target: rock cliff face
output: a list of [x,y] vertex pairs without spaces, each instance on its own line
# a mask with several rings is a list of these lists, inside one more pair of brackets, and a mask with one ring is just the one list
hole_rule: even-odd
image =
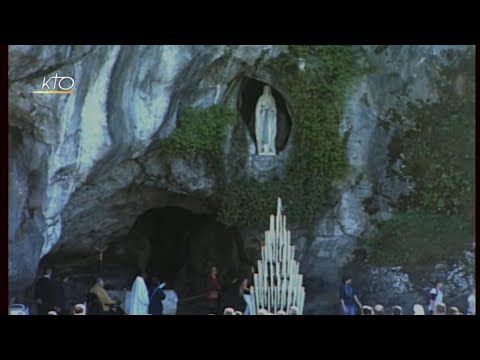
[[[441,83],[440,68],[454,66],[454,57],[473,56],[472,47],[466,46],[390,46],[386,47],[365,47],[367,61],[375,67],[373,72],[363,77],[355,86],[348,101],[347,110],[340,131],[349,133],[347,154],[351,168],[350,174],[338,188],[338,202],[336,206],[320,216],[316,225],[313,236],[300,236],[299,242],[304,250],[304,273],[316,274],[312,286],[327,299],[324,304],[338,303],[335,283],[339,284],[341,273],[339,269],[349,261],[360,237],[367,237],[374,233],[376,225],[392,218],[397,204],[402,195],[408,195],[414,187],[412,179],[402,174],[401,170],[403,165],[401,156],[393,162],[389,153],[389,147],[393,134],[401,132],[414,126],[413,120],[405,116],[408,102],[429,102],[443,101],[438,98],[438,89]],[[369,284],[376,282],[377,287],[391,288],[392,281],[385,277],[379,276],[378,272],[398,273],[398,268],[369,270],[360,277],[369,277]],[[390,295],[372,288],[363,292],[374,294],[371,300],[391,305],[395,304]],[[470,277],[461,289],[457,289],[456,294],[463,294],[465,301],[469,285],[471,289],[473,279]],[[399,116],[397,121],[390,121],[388,127],[384,126],[385,122],[391,118],[390,114],[393,109]],[[448,83],[453,89],[462,76],[459,72]],[[312,308],[318,308],[318,301],[310,297]],[[408,304],[418,297],[418,292],[404,303]],[[408,292],[404,286],[401,291],[394,290],[394,294]],[[337,311],[339,306],[330,308],[330,313]],[[468,267],[468,273],[473,274],[474,267]],[[369,204],[376,211],[372,211],[365,204]],[[440,278],[446,279],[451,275],[446,274]],[[328,289],[335,289],[328,295]]]
[[[164,157],[159,146],[176,129],[179,109],[186,106],[201,107],[224,104],[236,109],[243,90],[254,80],[277,84],[264,64],[289,50],[286,46],[196,46],[9,46],[9,287],[11,291],[23,290],[33,282],[41,259],[46,256],[70,257],[91,255],[96,244],[122,244],[132,242],[131,230],[138,217],[154,208],[177,207],[199,216],[214,216],[217,205],[211,200],[218,187],[218,179],[206,160],[189,161],[179,157]],[[472,46],[391,46],[384,48],[371,46],[354,48],[364,52],[363,60],[372,64],[373,70],[354,83],[339,132],[348,135],[347,156],[351,168],[347,177],[337,185],[337,205],[318,215],[318,221],[308,229],[294,229],[293,236],[311,292],[307,291],[307,309],[314,314],[334,302],[341,267],[348,262],[358,238],[369,234],[377,224],[390,218],[397,199],[412,190],[410,179],[388,172],[393,165],[389,162],[387,149],[394,129],[411,126],[408,120],[394,124],[388,129],[380,126],[392,107],[402,114],[408,101],[425,100],[437,102],[438,66],[448,66],[452,53],[456,56],[471,56]],[[255,156],[255,144],[247,125],[237,124],[230,130],[224,149],[225,158],[246,157],[250,159],[246,168],[239,168],[235,161],[225,161],[226,179],[247,172],[261,181],[273,176],[281,177],[292,146],[287,139],[273,170],[263,171],[272,164],[259,164]],[[258,244],[249,242],[265,229],[237,229],[240,239],[231,234],[233,250],[221,250],[237,260],[248,256]],[[50,95],[30,93],[41,89],[43,79],[55,75],[75,78],[74,95]],[[373,201],[378,210],[372,216],[365,207],[365,198]]]

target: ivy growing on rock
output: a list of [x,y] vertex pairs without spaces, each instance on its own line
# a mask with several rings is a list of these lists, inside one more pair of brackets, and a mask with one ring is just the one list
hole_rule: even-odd
[[[289,53],[269,63],[271,72],[276,76],[286,97],[294,110],[293,152],[288,164],[286,180],[261,183],[251,180],[242,180],[228,185],[222,195],[222,202],[218,219],[226,225],[235,226],[247,225],[252,226],[265,226],[269,214],[274,212],[276,204],[276,197],[282,197],[285,210],[291,222],[305,224],[312,222],[325,206],[331,202],[332,181],[343,176],[346,168],[346,138],[342,139],[339,133],[339,125],[343,114],[348,88],[357,71],[351,46],[289,46]],[[299,69],[299,59],[304,59],[305,67],[303,71]]]
[[165,154],[172,155],[180,155],[187,159],[196,159],[204,157],[209,158],[217,158],[222,155],[222,151],[229,128],[235,122],[236,116],[236,112],[225,105],[214,105],[207,108],[193,108],[189,107],[185,108],[180,112],[177,127],[174,133],[162,143],[162,149]]
[[390,150],[393,156],[404,155],[404,174],[412,177],[415,184],[414,192],[399,203],[399,213],[380,227],[378,235],[368,241],[370,252],[369,261],[374,264],[391,266],[402,265],[413,267],[423,265],[432,266],[437,263],[460,259],[463,250],[471,248],[474,237],[474,210],[475,142],[474,129],[475,116],[474,87],[475,71],[474,56],[462,56],[455,66],[441,69],[440,87],[438,87],[439,101],[432,103],[418,102],[410,104],[405,116],[415,121],[415,127],[405,134],[396,136]]

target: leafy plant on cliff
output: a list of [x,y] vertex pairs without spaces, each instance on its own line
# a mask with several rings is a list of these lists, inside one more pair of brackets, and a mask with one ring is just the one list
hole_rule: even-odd
[[196,108],[188,107],[183,109],[180,113],[176,130],[170,137],[163,142],[162,147],[165,154],[182,156],[187,159],[194,159],[203,157],[218,158],[222,151],[222,147],[225,142],[229,127],[233,124],[236,118],[235,111],[224,105],[214,105],[208,108]]
[[[219,214],[219,220],[227,225],[236,226],[242,225],[263,226],[268,222],[268,215],[275,211],[276,197],[281,195],[285,210],[291,222],[307,224],[330,202],[329,193],[332,187],[332,181],[342,176],[346,168],[346,138],[342,139],[338,130],[345,106],[348,87],[357,71],[351,46],[328,46],[300,45],[289,47],[289,53],[270,63],[271,71],[280,80],[281,88],[294,110],[293,148],[293,153],[289,159],[287,176],[284,181],[261,183],[251,180],[239,181],[228,185],[222,196],[222,203]],[[305,61],[305,70],[300,70],[298,64],[300,57]]]
[[474,56],[463,56],[454,68],[445,68],[441,70],[442,78],[439,88],[439,101],[434,103],[411,103],[405,117],[415,120],[415,128],[405,134],[396,138],[394,154],[404,153],[405,175],[411,176],[415,183],[414,192],[400,203],[399,213],[380,227],[379,235],[369,240],[370,262],[380,265],[431,266],[437,263],[458,259],[463,250],[471,248],[474,237],[474,185],[475,167],[474,126],[475,122],[474,83]]
[[462,217],[426,213],[420,210],[411,210],[399,214],[381,226],[380,234],[375,239],[374,246],[369,258],[369,262],[381,266],[396,266],[401,265],[409,269],[424,265],[434,264],[440,261],[447,261],[451,259],[458,259],[463,251],[470,246],[473,240],[473,230],[472,223],[467,225]]

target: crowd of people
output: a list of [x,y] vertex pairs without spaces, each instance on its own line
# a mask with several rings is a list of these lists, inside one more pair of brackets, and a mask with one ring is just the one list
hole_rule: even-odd
[[[122,315],[126,314],[133,315],[163,315],[163,301],[166,296],[164,290],[166,283],[162,281],[157,277],[153,277],[151,286],[147,289],[145,273],[136,275],[129,295],[126,301],[117,301],[112,299],[105,288],[104,278],[98,277],[95,283],[89,290],[84,303],[80,303],[73,306],[69,305],[67,290],[68,277],[63,277],[60,282],[58,279],[52,279],[52,268],[47,268],[44,273],[36,282],[34,292],[35,302],[37,306],[37,313],[40,315],[84,315],[88,314],[103,315]],[[124,289],[126,296],[127,291]]]
[[[294,306],[291,306],[287,312],[283,310],[280,310],[275,313],[271,312],[266,309],[259,309],[257,315],[298,315],[298,307]],[[236,310],[232,307],[226,307],[223,312],[223,315],[252,315],[251,313],[247,314],[246,313],[238,310]],[[207,315],[218,315],[215,313],[210,313]]]
[[[356,309],[359,308],[359,315],[406,315],[402,307],[398,305],[393,306],[390,313],[386,312],[383,305],[379,304],[372,306],[362,304],[355,289],[352,285],[352,275],[345,275],[339,290],[339,297],[343,314],[346,315],[356,315]],[[444,303],[443,284],[441,281],[436,281],[434,287],[432,287],[428,293],[428,298],[425,306],[421,304],[414,304],[412,312],[407,315],[466,315],[460,311],[458,307],[454,306],[449,307]],[[467,300],[467,315],[476,315],[475,291],[474,287]]]
[[69,280],[68,276],[56,279],[52,279],[52,268],[47,268],[42,276],[37,281],[35,287],[35,298],[38,314],[44,315],[49,313],[62,314],[67,314],[69,306],[68,304],[66,287]]
[[[41,315],[84,315],[88,314],[107,315],[163,315],[163,303],[166,297],[165,292],[166,283],[155,276],[151,280],[151,285],[147,287],[147,277],[146,273],[136,275],[129,295],[125,289],[125,298],[121,301],[113,300],[105,288],[104,280],[100,277],[97,278],[95,284],[90,288],[85,302],[74,305],[68,301],[69,297],[67,292],[69,277],[65,276],[52,279],[52,268],[47,268],[44,273],[37,281],[35,285],[35,300],[37,307],[37,313]],[[380,303],[373,306],[362,304],[356,291],[352,284],[352,276],[346,274],[339,289],[339,301],[342,314],[349,315],[464,315],[457,306],[447,306],[444,302],[443,283],[438,280],[428,293],[428,302],[425,306],[421,304],[414,304],[412,311],[405,312],[401,306],[395,304],[388,313]],[[207,280],[205,298],[209,315],[250,315],[254,313],[251,300],[250,288],[253,284],[254,267],[250,267],[245,277],[239,283],[239,297],[243,299],[244,304],[243,310],[236,310],[230,305],[222,309],[222,289],[216,267],[211,267]],[[475,288],[468,297],[465,314],[470,315],[475,315]],[[287,311],[281,310],[276,312],[275,315],[298,315],[298,307],[292,306]],[[257,315],[274,315],[266,309],[257,310]],[[233,283],[237,283],[236,279]]]

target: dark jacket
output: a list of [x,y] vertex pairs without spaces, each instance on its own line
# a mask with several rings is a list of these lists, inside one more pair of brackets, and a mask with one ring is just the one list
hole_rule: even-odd
[[153,292],[149,303],[149,314],[156,315],[163,315],[163,305],[162,301],[166,298],[165,294],[163,290],[160,286],[157,286]]
[[35,286],[35,299],[42,299],[42,302],[51,305],[53,302],[55,293],[53,281],[49,278],[42,276],[43,277],[39,278]]
[[53,309],[55,292],[53,281],[47,277],[43,276],[38,279],[35,285],[35,300],[41,299],[42,301],[38,306],[38,315],[47,315],[48,311]]
[[65,282],[61,281],[62,282],[54,282],[54,294],[53,305],[60,308],[64,313],[67,309],[68,311],[67,296],[67,285]]

